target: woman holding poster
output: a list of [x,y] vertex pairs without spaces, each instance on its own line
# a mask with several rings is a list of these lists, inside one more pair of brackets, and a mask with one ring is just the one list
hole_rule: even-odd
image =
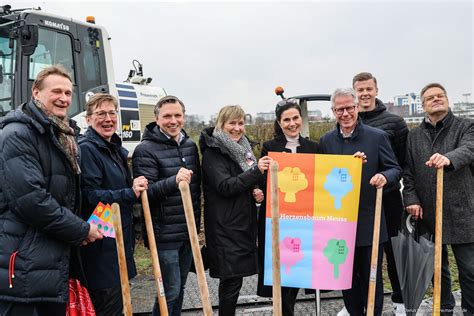
[[[274,139],[266,142],[263,145],[261,157],[267,156],[268,152],[309,153],[318,153],[318,144],[303,137],[300,134],[302,124],[301,109],[296,99],[285,99],[278,102],[275,111],[276,119],[274,125]],[[265,220],[266,207],[265,200],[259,210],[258,218],[258,238],[259,272],[257,295],[267,297],[272,297],[272,286],[264,286],[264,261],[266,221]],[[282,287],[281,293],[282,299],[282,312],[284,316],[290,316],[294,315],[294,307],[299,288]]]
[[[148,183],[145,177],[139,177],[133,180],[127,164],[128,151],[122,147],[120,138],[115,132],[118,118],[117,107],[117,100],[111,94],[95,94],[86,105],[86,119],[89,127],[84,136],[79,142],[82,156],[81,163],[82,217],[87,220],[100,201],[104,204],[120,203],[124,241],[129,279],[137,275],[133,258],[134,238],[132,220],[132,212],[133,204],[137,202],[141,192],[147,189]],[[116,241],[112,238],[102,238],[104,239],[82,248],[81,254],[90,294],[97,315],[122,315],[122,300],[119,270],[117,256]]]
[[245,113],[241,107],[237,105],[225,106],[219,111],[215,127],[207,128],[201,133],[200,144],[202,155],[202,160],[204,199],[204,217],[206,240],[209,256],[210,277],[219,278],[219,315],[234,315],[237,301],[244,276],[249,276],[257,273],[257,248],[256,244],[257,230],[257,215],[255,203],[263,200],[263,191],[254,187],[261,185],[263,180],[263,172],[268,169],[270,158],[266,157],[257,161],[254,155],[249,141],[245,135],[245,128],[244,121]]

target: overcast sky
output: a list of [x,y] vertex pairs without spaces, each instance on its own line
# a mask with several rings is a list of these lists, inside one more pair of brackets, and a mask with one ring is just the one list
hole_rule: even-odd
[[393,101],[393,96],[418,91],[426,84],[433,81],[442,83],[447,89],[451,103],[465,100],[464,93],[472,93],[469,101],[474,101],[473,25],[474,1],[316,1],[294,2],[285,1],[183,2],[127,1],[52,1],[46,0],[30,1],[16,0],[9,3],[14,7],[39,6],[45,11],[82,20],[88,15],[95,15],[96,23],[106,27],[112,39],[115,74],[117,81],[123,81],[132,67],[131,61],[136,58],[143,64],[145,76],[153,77],[152,84],[164,87],[168,94],[173,94],[183,99],[190,113],[210,115],[226,104],[241,104],[248,113],[273,110],[278,99],[273,92],[276,85],[283,85],[287,96],[314,93],[332,93],[335,88],[351,85],[353,75],[361,71],[368,71],[378,78],[379,96],[384,102]]

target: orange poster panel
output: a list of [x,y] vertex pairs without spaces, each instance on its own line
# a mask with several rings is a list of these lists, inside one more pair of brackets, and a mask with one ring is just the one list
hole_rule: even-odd
[[[279,196],[280,216],[300,218],[305,217],[312,218],[314,211],[314,194],[315,154],[282,153],[270,152],[269,156],[278,162],[279,167],[278,176]],[[269,194],[270,182],[270,177],[267,178],[267,201],[270,201],[271,198]],[[271,217],[271,203],[267,203],[266,217]]]

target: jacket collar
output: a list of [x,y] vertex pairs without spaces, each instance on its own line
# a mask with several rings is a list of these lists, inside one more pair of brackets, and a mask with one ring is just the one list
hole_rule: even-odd
[[[281,152],[286,151],[284,152],[289,152],[288,148],[287,150],[286,148],[287,140],[285,136],[286,135],[279,135],[274,138],[277,148],[275,148],[275,151]],[[305,146],[307,139],[305,138],[300,134],[299,137],[299,145],[296,152],[299,153],[303,146]]]
[[[179,144],[178,143],[161,132],[159,127],[156,122],[151,122],[146,126],[144,131],[142,140],[149,140],[154,142],[167,144],[176,146]],[[180,132],[185,136],[181,138],[179,145],[180,145],[185,142],[186,139],[189,138],[187,134],[183,128]]]
[[[448,113],[442,120],[437,122],[435,127],[428,121],[428,117],[426,115],[421,125],[421,127],[426,129],[429,128],[434,128],[436,129],[445,127],[450,126],[453,120],[454,116],[450,108],[448,111]],[[438,126],[439,124],[439,128]]]
[[100,147],[105,148],[114,149],[118,149],[122,146],[122,142],[119,136],[115,133],[112,136],[110,142],[106,140],[99,135],[96,130],[89,126],[84,136],[85,137],[80,140],[80,144],[81,143],[85,141],[89,141],[95,144]]
[[360,118],[358,118],[358,120],[354,130],[351,136],[346,138],[344,137],[343,136],[340,131],[340,124],[338,123],[336,123],[336,134],[338,138],[338,139],[342,140],[349,139],[349,140],[357,138],[360,133],[364,130],[365,126]]
[[[22,104],[15,110],[9,112],[6,116],[0,119],[0,129],[10,123],[17,122],[28,124],[36,129],[40,134],[44,134],[48,130],[50,129],[52,124],[44,112],[40,110],[31,100],[27,102]],[[80,129],[77,124],[74,120],[69,119],[69,125],[75,132],[76,136],[79,135]]]
[[361,112],[361,110],[358,114],[361,119],[369,119],[374,117],[387,110],[386,106],[384,104],[380,99],[376,98],[375,102],[375,106],[374,110],[366,112]]
[[[213,137],[213,135],[214,127],[206,127],[201,133],[199,141],[199,143],[200,149],[203,154],[206,149],[211,147],[216,148],[222,152],[224,154],[231,155],[227,148],[225,147]],[[252,148],[254,147],[255,143],[250,140],[246,135],[243,135],[243,137],[246,137],[250,144]]]

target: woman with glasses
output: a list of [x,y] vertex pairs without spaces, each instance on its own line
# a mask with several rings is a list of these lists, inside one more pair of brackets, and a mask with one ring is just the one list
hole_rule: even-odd
[[[129,278],[133,278],[136,274],[135,264],[133,259],[134,239],[132,220],[132,210],[142,191],[146,190],[148,185],[146,177],[139,177],[133,180],[127,163],[128,152],[121,144],[121,140],[116,133],[117,119],[117,100],[109,94],[95,94],[86,105],[86,119],[89,126],[84,136],[79,142],[81,153],[81,167],[82,215],[85,220],[89,218],[99,202],[106,204],[119,203],[121,210],[121,217],[125,250]],[[81,254],[90,295],[97,315],[122,315],[122,299],[115,238],[104,238],[81,249]]]
[[206,240],[209,258],[210,276],[214,278],[219,278],[219,315],[234,315],[243,277],[252,275],[257,273],[257,218],[256,203],[263,201],[263,191],[255,188],[263,182],[263,173],[268,167],[270,161],[269,157],[262,158],[257,162],[248,139],[245,135],[245,128],[244,121],[245,113],[241,107],[237,105],[225,106],[219,111],[215,127],[207,128],[201,133],[200,144],[202,155],[203,184],[204,194],[204,217]]
[[[267,156],[269,151],[276,152],[299,153],[318,153],[318,144],[305,138],[300,135],[302,123],[301,109],[296,99],[284,99],[277,104],[275,111],[276,119],[274,123],[274,139],[264,143],[262,148],[261,157]],[[267,297],[272,297],[272,287],[263,285],[264,275],[264,259],[265,239],[266,207],[265,202],[260,206],[259,215],[258,234],[259,274],[257,295]],[[294,307],[299,288],[282,287],[281,291],[282,301],[282,311],[284,316],[294,315]]]

